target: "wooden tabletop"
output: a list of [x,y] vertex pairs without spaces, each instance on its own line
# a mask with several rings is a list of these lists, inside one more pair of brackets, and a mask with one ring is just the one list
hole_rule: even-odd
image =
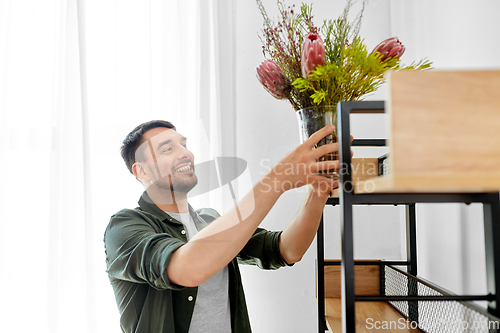
[[[413,324],[400,314],[387,302],[356,302],[356,333],[371,332],[398,332],[402,333],[407,332],[423,332],[417,328],[415,322]],[[342,332],[341,298],[325,298],[325,309],[327,326],[330,332]]]

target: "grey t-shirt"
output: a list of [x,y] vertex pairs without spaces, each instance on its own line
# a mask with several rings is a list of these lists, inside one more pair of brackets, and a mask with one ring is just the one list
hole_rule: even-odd
[[[230,306],[228,288],[228,269],[227,266],[213,276],[198,287],[198,292],[189,331],[189,333],[202,333],[209,332],[231,333],[231,325]],[[198,231],[194,222],[189,213],[177,213],[165,212],[173,218],[183,223],[186,231],[188,240],[195,236]]]

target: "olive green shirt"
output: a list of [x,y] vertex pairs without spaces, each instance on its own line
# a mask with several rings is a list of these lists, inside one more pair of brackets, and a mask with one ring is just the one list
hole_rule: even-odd
[[[174,219],[156,206],[144,191],[139,201],[139,207],[132,209],[125,209],[112,216],[104,236],[106,255],[107,272],[114,291],[120,314],[120,324],[123,332],[130,333],[188,333],[197,294],[197,287],[185,287],[172,283],[168,278],[166,271],[173,252],[187,242],[186,232],[182,223]],[[252,264],[264,269],[276,269],[287,265],[280,254],[278,243],[280,232],[272,232],[258,228],[237,257],[228,264],[229,276],[229,291],[231,315],[231,327],[233,333],[247,333],[251,331],[238,263]],[[194,211],[189,205],[189,211],[199,230],[220,216],[214,209],[206,208]]]

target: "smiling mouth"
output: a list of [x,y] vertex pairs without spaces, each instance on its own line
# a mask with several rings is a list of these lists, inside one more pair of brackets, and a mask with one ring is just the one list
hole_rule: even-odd
[[191,163],[190,163],[186,165],[184,165],[174,170],[175,173],[180,172],[191,171],[193,170],[191,166]]

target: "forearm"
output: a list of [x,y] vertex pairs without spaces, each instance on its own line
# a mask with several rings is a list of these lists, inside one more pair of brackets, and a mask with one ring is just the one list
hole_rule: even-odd
[[241,250],[246,244],[264,218],[273,206],[281,194],[270,187],[270,178],[266,177],[262,180],[240,201],[236,207],[213,222],[195,235],[187,244],[182,246],[173,253],[171,260],[167,269],[167,273],[171,281],[177,284],[185,286],[196,286],[202,283],[227,265]]
[[310,185],[308,191],[299,211],[292,221],[283,232],[280,237],[280,251],[283,258],[288,264],[291,264],[300,261],[312,242],[316,234],[320,221],[321,216],[328,196],[328,194],[316,192]]
[[[327,184],[330,188],[335,182],[317,174],[317,171],[338,168],[339,161],[326,161],[318,162],[318,158],[328,153],[338,151],[338,143],[325,145],[313,150],[319,140],[334,131],[334,126],[327,126],[314,133],[308,140],[284,156],[262,180],[254,187],[253,191],[243,198],[238,205],[241,215],[234,209],[218,219],[201,231],[186,244],[177,249],[172,255],[167,271],[169,279],[174,283],[185,286],[197,286],[216,273],[231,261],[243,248],[283,192],[307,184]],[[299,218],[292,222],[300,230],[288,230],[285,236],[281,235],[280,242],[285,244],[285,259],[292,258],[298,253],[302,256],[314,237],[314,231],[318,227],[303,225],[302,219],[319,219],[320,214],[317,214],[319,203],[314,200],[312,194],[300,214]],[[300,229],[307,230],[307,234],[313,235],[305,237],[310,240],[303,241]],[[302,245],[294,246],[294,241],[298,241]]]

